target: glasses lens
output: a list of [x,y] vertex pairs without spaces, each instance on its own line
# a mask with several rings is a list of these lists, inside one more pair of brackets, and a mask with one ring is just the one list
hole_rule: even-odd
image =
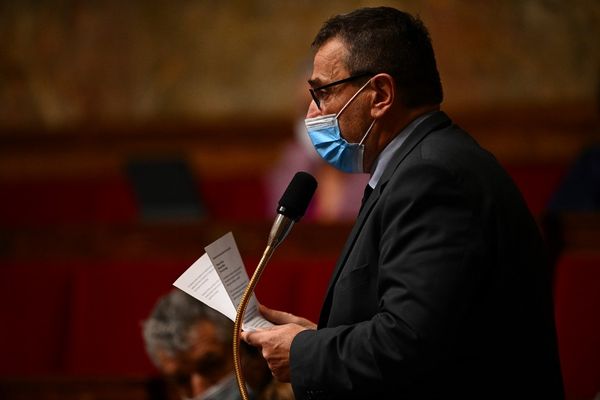
[[345,83],[368,76],[373,76],[374,74],[370,72],[365,72],[356,74],[347,78],[332,82],[328,84],[321,86],[317,88],[310,88],[309,91],[313,99],[319,110],[321,110],[320,103],[320,99],[318,98],[317,91],[318,91]]
[[309,91],[316,105],[319,110],[321,109],[320,106],[320,101],[317,96],[314,90],[313,89],[309,89]]

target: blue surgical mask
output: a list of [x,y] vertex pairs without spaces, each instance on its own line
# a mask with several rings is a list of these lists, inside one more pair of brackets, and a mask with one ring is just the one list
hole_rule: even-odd
[[363,137],[359,143],[348,143],[341,135],[341,131],[339,125],[338,118],[346,108],[363,89],[368,85],[368,81],[353,95],[337,114],[331,114],[305,119],[305,124],[310,138],[317,153],[326,161],[331,165],[345,172],[352,173],[361,173],[366,172],[363,167],[364,149],[363,143],[373,127],[375,119],[371,124]]

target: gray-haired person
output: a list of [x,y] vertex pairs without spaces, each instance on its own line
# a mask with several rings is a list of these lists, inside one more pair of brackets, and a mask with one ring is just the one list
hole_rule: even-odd
[[[170,382],[176,386],[183,399],[206,400],[238,400],[240,396],[233,371],[232,344],[233,323],[223,315],[176,288],[159,299],[149,317],[143,324],[143,335],[148,355],[159,370]],[[256,393],[264,388],[273,379],[261,355],[248,353],[252,349],[246,348],[243,359],[248,384],[251,392]]]

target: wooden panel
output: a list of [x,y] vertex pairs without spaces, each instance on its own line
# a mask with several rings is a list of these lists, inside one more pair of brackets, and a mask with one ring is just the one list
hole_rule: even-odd
[[292,136],[292,122],[278,120],[255,121],[246,121],[200,123],[192,125],[178,124],[160,124],[149,126],[82,126],[56,130],[14,130],[0,135],[0,179],[13,179],[37,177],[76,177],[105,174],[115,174],[122,171],[126,163],[131,157],[177,155],[186,158],[200,175],[224,176],[250,172],[256,174],[269,168],[280,154],[279,148]]
[[504,164],[570,163],[582,148],[594,140],[600,139],[600,133],[596,105],[591,103],[570,103],[543,105],[516,105],[491,109],[458,110],[449,114],[460,125],[472,134],[482,146],[490,151]]
[[[233,121],[210,121],[190,123],[164,123],[152,125],[82,126],[51,130],[37,129],[4,131],[0,136],[0,179],[83,176],[119,173],[130,157],[138,155],[180,155],[186,158],[200,176],[229,176],[243,174],[262,174],[269,170],[281,155],[282,146],[293,137],[293,121],[284,119],[262,120],[240,119]],[[598,136],[596,112],[592,104],[570,104],[508,106],[493,109],[451,110],[448,114],[466,129],[485,147],[504,163],[527,163],[570,162],[583,147]]]

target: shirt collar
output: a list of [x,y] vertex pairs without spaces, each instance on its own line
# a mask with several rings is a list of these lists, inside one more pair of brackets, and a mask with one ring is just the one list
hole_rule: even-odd
[[382,151],[378,156],[374,164],[374,168],[369,181],[368,184],[371,188],[375,188],[384,172],[392,157],[401,146],[409,135],[412,133],[419,124],[437,111],[433,111],[424,114],[418,117],[408,124]]

